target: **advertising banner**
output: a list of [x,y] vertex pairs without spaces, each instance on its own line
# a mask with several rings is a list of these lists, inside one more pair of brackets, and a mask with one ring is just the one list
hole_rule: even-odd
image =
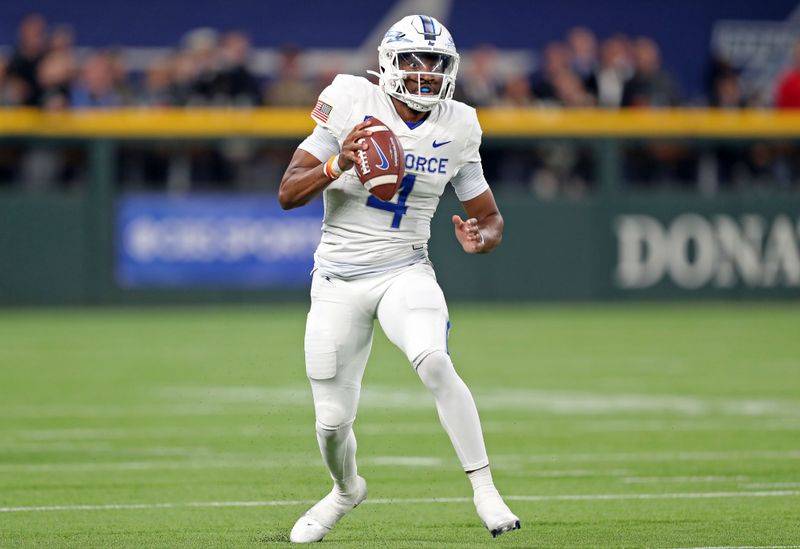
[[[533,199],[497,200],[506,223],[502,245],[486,257],[465,255],[453,237],[449,214],[435,218],[430,251],[439,282],[449,299],[544,300],[719,299],[775,299],[800,298],[800,199],[795,197],[769,198],[730,196],[702,200],[675,195],[632,197],[611,201],[590,200],[545,202]],[[459,204],[445,200],[439,210],[457,213]]]
[[275,195],[191,195],[174,197],[164,194],[121,195],[117,202],[115,234],[115,276],[117,284],[124,288],[151,287],[216,287],[267,288],[296,287],[308,284],[313,262],[313,253],[319,241],[323,202],[319,199],[302,208],[283,212]]
[[618,215],[613,221],[617,244],[617,264],[614,277],[618,288],[625,290],[645,289],[667,280],[683,290],[696,290],[704,288],[733,288],[737,286],[750,289],[800,288],[800,218],[786,214],[770,216],[751,211],[737,216],[722,214],[704,216],[691,212],[677,215],[665,222],[653,216],[639,213]]

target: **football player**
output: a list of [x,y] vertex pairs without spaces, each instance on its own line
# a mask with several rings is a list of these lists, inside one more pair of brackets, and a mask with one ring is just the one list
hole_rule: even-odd
[[[493,536],[521,527],[519,519],[509,510],[493,484],[476,406],[469,390],[455,370],[447,349],[449,323],[447,306],[427,254],[431,219],[447,183],[452,184],[468,216],[452,215],[456,239],[467,253],[488,253],[502,241],[503,220],[483,174],[479,152],[481,130],[474,108],[452,100],[459,59],[451,34],[433,17],[417,15],[403,18],[387,31],[378,49],[380,73],[378,86],[361,77],[339,74],[321,94],[311,114],[317,127],[298,147],[282,179],[278,198],[284,210],[302,206],[322,192],[325,208],[321,241],[316,251],[304,345],[306,368],[314,399],[317,438],[323,458],[333,479],[333,490],[298,519],[289,536],[292,542],[319,542],[343,516],[367,498],[366,481],[356,473],[356,440],[353,430],[363,373],[370,353],[375,317],[390,340],[403,351],[434,398],[440,420],[472,485],[478,516]],[[368,148],[360,140],[372,134],[363,122],[371,116],[380,119],[396,134],[405,151],[405,175],[396,197],[386,203],[371,195],[361,184],[353,168],[359,150]]]

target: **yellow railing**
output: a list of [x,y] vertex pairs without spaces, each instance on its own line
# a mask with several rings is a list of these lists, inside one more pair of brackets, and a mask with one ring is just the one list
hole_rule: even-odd
[[[588,137],[751,137],[800,138],[800,112],[783,112],[768,110],[727,111],[696,109],[608,111],[604,110],[518,109],[493,108],[480,110],[479,115],[485,136],[498,138],[551,137],[567,136]],[[0,109],[0,136],[18,136],[76,138],[104,137],[121,138],[211,138],[240,136],[270,138],[302,138],[314,127],[308,109],[265,109],[246,110],[220,109],[131,109],[58,113],[48,113],[27,109]]]

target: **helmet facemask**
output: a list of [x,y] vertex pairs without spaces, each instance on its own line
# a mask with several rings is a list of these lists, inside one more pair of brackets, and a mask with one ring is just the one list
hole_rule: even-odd
[[[407,51],[399,50],[382,52],[387,60],[381,59],[381,78],[387,93],[405,103],[414,110],[425,112],[429,111],[438,103],[453,97],[459,56],[441,52],[415,49]],[[389,65],[390,70],[385,70],[384,65]],[[438,84],[438,91],[433,92]]]

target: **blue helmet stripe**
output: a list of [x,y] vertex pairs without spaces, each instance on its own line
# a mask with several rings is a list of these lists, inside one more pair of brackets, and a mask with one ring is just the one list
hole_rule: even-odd
[[426,20],[426,16],[421,15],[419,16],[423,25],[423,32],[428,34],[429,30],[429,23],[427,19]]
[[424,40],[436,40],[435,27],[431,17],[419,15],[423,25]]

